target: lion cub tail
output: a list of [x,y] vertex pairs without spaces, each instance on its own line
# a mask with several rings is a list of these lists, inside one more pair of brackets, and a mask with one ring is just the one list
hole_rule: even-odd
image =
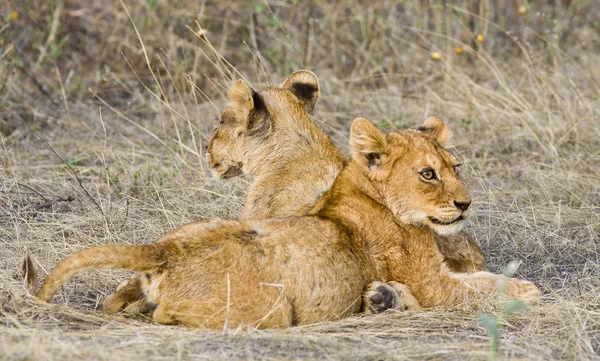
[[[168,253],[163,247],[153,244],[154,245],[138,246],[110,245],[93,247],[85,249],[74,254],[61,261],[49,274],[41,288],[37,294],[37,298],[44,302],[49,302],[58,288],[76,274],[86,270],[102,268],[115,268],[141,272],[155,270],[167,262]],[[31,266],[27,267],[29,273],[25,272],[24,275],[27,285],[31,281],[35,280],[35,272]]]
[[23,280],[23,285],[26,290],[30,293],[34,292],[35,285],[37,284],[37,273],[33,261],[30,256],[29,252],[26,252],[24,259],[21,266],[21,273]]

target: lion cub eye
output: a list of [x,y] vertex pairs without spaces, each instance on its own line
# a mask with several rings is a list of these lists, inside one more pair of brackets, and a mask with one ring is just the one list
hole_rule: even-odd
[[426,180],[433,180],[437,179],[437,178],[433,169],[427,169],[420,172],[421,177]]

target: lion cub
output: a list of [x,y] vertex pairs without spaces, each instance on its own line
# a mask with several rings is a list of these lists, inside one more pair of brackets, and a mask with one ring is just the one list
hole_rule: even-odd
[[[80,251],[60,262],[48,276],[37,295],[40,300],[49,302],[57,289],[72,276],[82,271],[97,268],[119,268],[143,272],[140,282],[148,301],[158,304],[152,318],[158,323],[215,328],[249,326],[264,328],[279,328],[337,319],[360,311],[361,293],[369,283],[378,280],[395,280],[403,283],[423,307],[443,307],[476,302],[478,298],[493,295],[503,282],[506,297],[534,303],[541,293],[533,283],[486,272],[459,274],[450,272],[435,240],[435,234],[451,234],[459,231],[469,215],[470,196],[456,173],[457,159],[443,147],[452,133],[438,118],[428,118],[421,130],[404,130],[382,135],[369,120],[359,118],[353,121],[350,135],[353,157],[339,174],[331,188],[316,204],[308,216],[238,221],[216,219],[188,224],[168,233],[155,244],[140,246],[97,246]],[[250,105],[257,102],[248,96],[245,101]]]
[[[241,218],[262,218],[304,215],[331,186],[346,161],[327,135],[305,113],[313,110],[320,93],[318,79],[312,72],[302,70],[294,73],[285,80],[279,88],[270,88],[257,92],[243,81],[238,81],[230,92],[230,105],[219,117],[220,122],[207,146],[206,159],[215,174],[222,178],[228,178],[242,174],[254,175],[255,179],[251,184]],[[450,270],[460,273],[487,270],[485,257],[479,246],[463,231],[453,235],[437,236],[437,242]],[[250,93],[253,97],[267,99],[273,107],[289,98],[279,95],[286,91],[292,93],[298,105],[291,108],[291,114],[271,112],[276,116],[253,116],[241,110],[237,94]]]
[[[219,125],[214,132],[207,146],[206,158],[209,165],[220,178],[228,178],[242,174],[250,174],[255,176],[255,180],[251,184],[242,214],[243,218],[261,218],[278,217],[305,214],[320,196],[330,189],[336,177],[341,171],[346,161],[327,135],[307,115],[313,110],[319,95],[319,84],[315,75],[308,71],[297,71],[288,77],[279,88],[268,88],[258,92],[254,90],[245,82],[241,80],[237,81],[229,93],[229,107],[224,110],[219,117]],[[253,98],[265,100],[255,104],[268,104],[264,112],[255,108],[246,113],[238,100],[239,94],[252,94]],[[287,110],[270,109],[278,107]]]

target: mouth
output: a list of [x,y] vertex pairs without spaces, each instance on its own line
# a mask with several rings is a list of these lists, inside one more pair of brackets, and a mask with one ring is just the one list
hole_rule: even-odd
[[221,174],[221,178],[224,179],[235,177],[242,174],[243,173],[241,168],[234,166],[230,167],[225,171],[225,172]]
[[464,215],[461,215],[452,221],[448,222],[444,222],[433,217],[428,217],[431,222],[437,225],[440,225],[445,226],[454,224],[459,222],[465,219],[463,216]]

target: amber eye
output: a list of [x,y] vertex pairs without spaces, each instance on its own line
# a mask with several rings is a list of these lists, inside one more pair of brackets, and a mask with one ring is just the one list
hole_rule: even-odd
[[426,180],[435,180],[436,178],[435,173],[433,169],[427,169],[421,172],[420,173],[421,177]]

